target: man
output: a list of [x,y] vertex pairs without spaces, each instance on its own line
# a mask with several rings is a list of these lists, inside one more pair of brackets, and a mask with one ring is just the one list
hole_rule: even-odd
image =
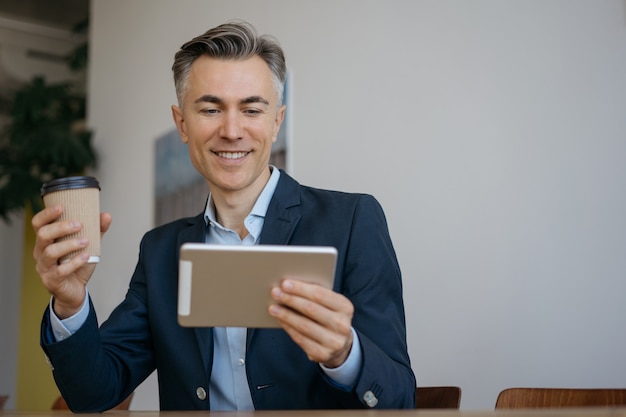
[[[148,232],[142,240],[138,262],[125,299],[99,328],[86,286],[95,267],[82,255],[60,265],[58,258],[89,243],[80,239],[54,243],[57,239],[81,228],[76,222],[55,222],[63,207],[45,208],[32,219],[37,238],[34,255],[42,282],[53,296],[42,323],[41,344],[54,369],[54,378],[73,411],[103,411],[125,399],[155,368],[158,373],[161,410],[205,409],[218,410],[336,408],[413,408],[415,383],[407,351],[401,276],[382,209],[372,196],[320,190],[302,186],[282,171],[269,165],[270,154],[286,110],[281,101],[286,69],[282,48],[271,38],[257,35],[246,22],[231,22],[215,28],[183,45],[176,55],[173,70],[179,106],[172,106],[173,119],[196,169],[207,179],[210,193],[204,213],[192,218],[182,219]],[[269,244],[335,246],[339,254],[333,291],[312,284],[285,278],[270,294],[276,302],[267,309],[280,325],[279,329],[185,328],[177,324],[178,253],[183,242],[254,245]],[[100,216],[103,234],[110,226],[111,216],[105,212]]]

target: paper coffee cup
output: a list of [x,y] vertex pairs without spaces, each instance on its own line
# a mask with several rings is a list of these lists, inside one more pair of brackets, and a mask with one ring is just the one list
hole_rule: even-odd
[[88,262],[93,263],[99,262],[101,243],[99,198],[100,188],[97,179],[87,176],[75,176],[57,179],[44,183],[40,191],[46,207],[60,205],[64,207],[63,213],[57,221],[76,220],[81,221],[82,227],[79,232],[66,236],[59,240],[65,240],[85,237],[89,238],[89,245],[85,248],[71,253],[59,260],[65,263],[78,254],[88,251],[90,255]]

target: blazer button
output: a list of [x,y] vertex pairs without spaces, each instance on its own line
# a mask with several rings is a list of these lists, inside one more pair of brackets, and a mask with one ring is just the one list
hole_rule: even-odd
[[205,400],[207,396],[206,390],[202,387],[198,387],[196,390],[196,394],[198,399],[203,400]]
[[377,398],[372,391],[369,390],[364,393],[363,398],[364,401],[368,407],[372,408],[376,406],[378,402]]

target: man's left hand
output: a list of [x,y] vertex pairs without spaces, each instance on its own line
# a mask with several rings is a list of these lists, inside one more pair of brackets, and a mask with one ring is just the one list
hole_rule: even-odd
[[303,349],[310,360],[320,363],[329,368],[335,368],[343,364],[351,351],[353,340],[351,325],[354,309],[352,303],[343,295],[316,284],[290,279],[284,279],[279,286],[272,289],[271,294],[276,303],[269,306],[269,314],[278,320],[283,329],[289,334],[293,341]]

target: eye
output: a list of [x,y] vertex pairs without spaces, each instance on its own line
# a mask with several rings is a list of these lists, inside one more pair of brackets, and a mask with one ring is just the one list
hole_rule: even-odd
[[219,110],[215,108],[204,108],[200,110],[200,113],[208,115],[215,115],[219,113]]
[[255,116],[259,115],[263,113],[262,110],[255,108],[247,108],[242,110],[245,115],[251,116]]

